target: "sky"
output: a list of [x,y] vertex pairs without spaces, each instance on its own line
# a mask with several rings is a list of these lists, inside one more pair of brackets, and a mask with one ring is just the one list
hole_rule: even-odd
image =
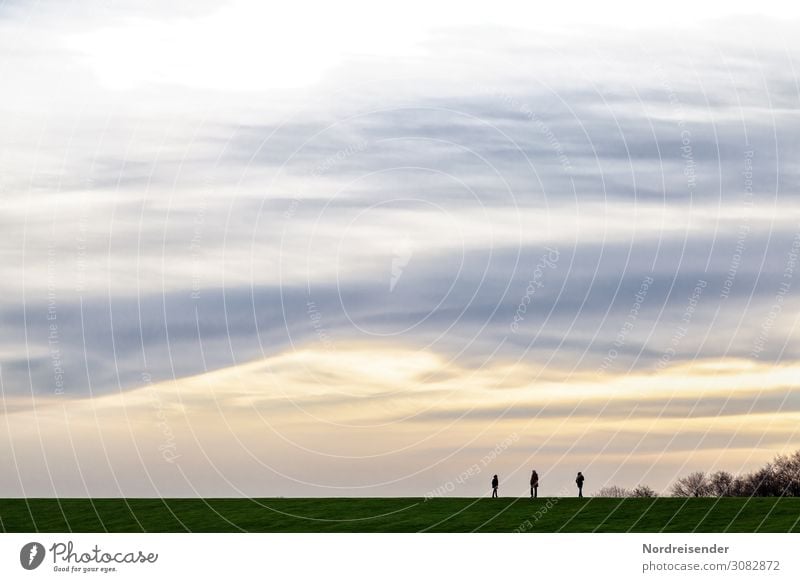
[[744,472],[800,447],[800,351],[797,327],[800,310],[800,132],[797,28],[800,8],[770,3],[575,4],[409,2],[394,8],[359,2],[266,4],[255,2],[28,2],[0,1],[0,448],[0,496],[481,496],[496,473],[504,495],[525,495],[531,468],[539,471],[542,495],[573,494],[575,472],[583,471],[590,494],[606,485],[667,487],[692,470]]

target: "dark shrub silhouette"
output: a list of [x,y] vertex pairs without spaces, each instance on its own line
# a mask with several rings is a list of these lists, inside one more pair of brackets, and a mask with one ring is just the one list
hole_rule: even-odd
[[781,455],[777,456],[773,462],[773,471],[775,480],[778,487],[776,494],[795,497],[800,496],[800,451],[797,451],[789,456],[785,456]]
[[726,471],[717,471],[709,476],[708,480],[710,489],[710,494],[717,497],[728,496],[732,495],[732,489],[734,481],[734,478],[732,474]]
[[613,485],[611,486],[604,486],[596,494],[597,497],[617,498],[652,498],[657,497],[657,493],[650,487],[646,485],[640,485],[631,490],[623,487]]
[[779,455],[759,469],[743,475],[735,476],[725,471],[718,471],[708,476],[701,472],[696,472],[677,480],[671,487],[672,494],[677,497],[730,496],[785,497],[800,497],[800,450],[788,455]]
[[709,481],[704,472],[697,471],[681,478],[673,484],[671,491],[673,496],[678,497],[704,497],[709,495],[711,491],[711,487]]
[[614,485],[610,486],[605,486],[599,489],[595,496],[597,497],[616,498],[625,498],[631,496],[631,491],[623,487]]
[[659,495],[650,487],[646,485],[639,485],[631,491],[631,497],[638,498],[654,498]]

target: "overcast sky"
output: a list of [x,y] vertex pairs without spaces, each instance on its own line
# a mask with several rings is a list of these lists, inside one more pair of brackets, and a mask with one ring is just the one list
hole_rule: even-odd
[[499,473],[507,494],[524,494],[531,467],[542,475],[543,494],[563,494],[578,469],[587,474],[587,488],[646,483],[662,491],[677,476],[698,468],[743,471],[800,445],[800,347],[796,328],[800,311],[800,137],[797,13],[727,2],[726,13],[699,3],[580,5],[562,2],[543,10],[510,3],[405,3],[394,11],[369,3],[264,5],[256,2],[37,2],[0,3],[0,386],[2,397],[0,496],[207,495],[287,496],[485,494],[491,474]]

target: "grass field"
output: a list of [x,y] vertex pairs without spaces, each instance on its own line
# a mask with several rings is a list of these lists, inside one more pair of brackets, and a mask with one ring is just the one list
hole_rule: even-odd
[[267,498],[257,499],[0,499],[0,530],[7,532],[240,532],[473,532],[693,532],[800,532],[800,498],[645,499],[573,498],[502,498],[498,499],[442,498],[427,500],[416,498],[338,498],[316,499]]

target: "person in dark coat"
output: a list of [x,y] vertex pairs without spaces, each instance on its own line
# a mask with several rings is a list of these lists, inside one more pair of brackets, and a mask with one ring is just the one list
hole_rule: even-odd
[[577,475],[575,482],[576,482],[578,489],[578,497],[581,498],[583,497],[582,491],[584,482],[584,477],[582,473],[583,472],[578,472]]
[[491,483],[492,487],[492,498],[494,498],[498,497],[498,489],[499,483],[498,476],[494,475]]
[[538,498],[538,490],[539,480],[538,473],[533,469],[530,480],[531,494],[531,498]]

